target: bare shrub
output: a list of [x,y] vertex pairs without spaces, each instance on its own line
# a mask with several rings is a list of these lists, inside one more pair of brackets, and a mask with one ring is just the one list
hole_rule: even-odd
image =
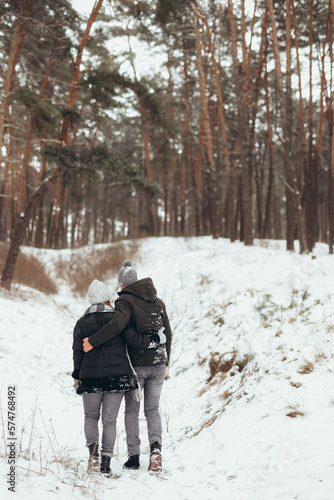
[[327,357],[325,353],[323,351],[319,350],[317,354],[315,356],[315,362],[319,363],[327,359]]
[[202,358],[199,356],[198,365],[201,366],[205,365],[206,361],[207,363],[207,359],[206,357]]
[[314,371],[314,366],[312,362],[307,360],[305,360],[305,362],[300,368],[298,371],[298,373],[303,374],[308,374]]
[[264,328],[271,328],[272,324],[271,326],[271,323],[265,321],[261,323],[261,326]]
[[209,286],[212,282],[212,280],[208,277],[205,275],[199,274],[199,278],[200,278],[199,284],[201,287],[205,287]]
[[[209,382],[214,378],[217,373],[227,373],[231,369],[233,365],[237,355],[236,351],[231,351],[233,352],[225,353],[221,354],[217,352],[212,353],[209,362],[210,376],[207,382]],[[227,359],[224,357],[228,354],[232,356]]]
[[232,391],[226,390],[219,396],[221,398],[219,399],[226,400],[234,393],[230,392]]
[[198,393],[198,397],[200,397],[205,393],[207,392],[210,386],[208,385],[204,385],[206,386],[203,386],[201,390]]
[[201,433],[204,428],[209,428],[216,420],[218,416],[222,413],[223,413],[224,409],[222,410],[217,412],[210,418],[202,423],[198,430],[193,433],[192,437],[195,437]]
[[296,406],[291,406],[289,407],[290,411],[285,415],[291,418],[295,418],[299,416],[303,417],[304,415],[305,417],[305,413],[297,408]]
[[291,381],[290,383],[293,387],[298,388],[302,386],[302,384],[298,382],[293,382]]
[[[254,359],[254,354],[250,353],[243,356],[243,358],[237,359],[237,351],[232,351],[221,354],[217,352],[212,353],[209,362],[210,375],[207,382],[209,382],[218,374],[225,374],[229,372],[233,376],[238,372],[236,371],[242,372],[249,362]],[[232,367],[235,367],[235,372],[231,371]]]
[[216,325],[223,326],[225,322],[223,317],[219,317],[215,319],[213,323],[215,324],[213,325]]
[[[20,251],[16,264],[13,281],[15,283],[21,284],[35,289],[47,295],[53,294],[57,293],[57,288],[53,280],[49,277],[43,264],[34,257],[25,255]],[[9,247],[8,243],[0,242],[0,270],[3,270]]]
[[137,242],[130,242],[126,245],[122,242],[101,248],[87,248],[87,251],[73,252],[71,259],[68,261],[60,258],[56,265],[56,271],[59,276],[69,283],[74,294],[81,296],[85,295],[90,284],[94,278],[103,281],[110,276],[117,274],[125,259],[138,260],[137,256],[139,245]]

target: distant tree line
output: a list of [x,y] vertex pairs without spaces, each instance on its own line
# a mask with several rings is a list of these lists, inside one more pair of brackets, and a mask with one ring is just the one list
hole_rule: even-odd
[[[252,0],[208,0],[180,2],[176,0],[95,0],[89,19],[83,21],[68,0],[3,0],[0,5],[0,47],[4,62],[0,68],[0,240],[11,242],[1,281],[2,285],[9,288],[21,244],[53,248],[63,248],[154,235],[182,236],[209,235],[243,241],[249,246],[255,238],[287,239],[287,250],[293,250],[296,238],[301,252],[311,252],[317,241],[327,242],[333,254],[334,209],[333,64],[334,0]],[[163,63],[151,74],[143,74],[136,57],[137,40],[145,52]],[[130,71],[121,71],[125,61]]]

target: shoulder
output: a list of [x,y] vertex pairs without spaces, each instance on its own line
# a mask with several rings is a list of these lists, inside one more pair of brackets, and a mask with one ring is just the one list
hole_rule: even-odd
[[96,331],[107,323],[110,322],[113,316],[114,312],[95,312],[81,317],[77,323],[78,327],[83,333],[87,334],[87,332]]
[[75,335],[80,333],[81,329],[81,319],[83,318],[80,318],[76,323],[73,330],[73,334]]
[[116,311],[123,308],[127,308],[131,307],[131,305],[134,299],[134,296],[130,294],[122,294],[116,299],[115,304],[115,309]]
[[165,312],[166,308],[165,309],[165,305],[162,299],[158,298],[156,300],[156,304],[161,308],[162,312]]

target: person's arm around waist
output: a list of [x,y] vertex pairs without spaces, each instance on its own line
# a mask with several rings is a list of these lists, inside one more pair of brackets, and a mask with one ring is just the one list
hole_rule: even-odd
[[89,352],[92,348],[97,346],[109,340],[119,334],[123,330],[130,320],[131,316],[131,310],[126,302],[116,301],[115,306],[115,310],[111,320],[96,332],[83,340],[83,348],[85,352]]
[[121,334],[124,341],[130,348],[135,349],[145,349],[149,348],[158,347],[160,340],[158,334],[142,333],[138,333],[132,325],[128,325]]

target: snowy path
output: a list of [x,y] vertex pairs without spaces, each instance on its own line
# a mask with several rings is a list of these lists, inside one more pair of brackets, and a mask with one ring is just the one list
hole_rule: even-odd
[[[139,277],[152,276],[160,297],[166,302],[174,334],[171,369],[163,391],[161,407],[164,433],[163,454],[164,475],[160,478],[147,475],[148,450],[145,418],[141,414],[142,458],[139,472],[122,471],[126,452],[122,406],[119,416],[115,457],[112,461],[113,479],[85,475],[86,453],[84,443],[81,399],[74,394],[69,374],[72,368],[71,337],[74,324],[86,306],[86,301],[73,300],[65,287],[53,300],[23,288],[17,296],[0,294],[1,322],[0,348],[2,384],[1,389],[2,425],[7,425],[7,384],[17,384],[17,414],[19,459],[16,498],[23,499],[77,499],[87,498],[103,500],[115,496],[118,500],[158,498],[162,500],[216,500],[226,498],[230,500],[334,500],[334,461],[332,454],[334,439],[334,344],[334,279],[325,271],[334,266],[325,246],[318,245],[315,258],[286,253],[282,242],[270,242],[267,249],[260,246],[247,248],[238,243],[230,244],[227,240],[162,238],[143,240],[141,248],[141,261],[137,266]],[[219,372],[208,382],[213,353],[220,362],[229,359],[232,351],[237,352],[235,362],[246,360],[248,365],[240,372],[235,364],[226,374]],[[1,498],[12,498],[6,484],[8,465],[4,450],[7,439],[3,437],[0,444]],[[51,262],[56,252],[43,252],[43,258]],[[310,373],[300,373],[308,361]],[[287,417],[288,412],[296,412],[296,418]],[[108,282],[113,290],[116,283]]]

